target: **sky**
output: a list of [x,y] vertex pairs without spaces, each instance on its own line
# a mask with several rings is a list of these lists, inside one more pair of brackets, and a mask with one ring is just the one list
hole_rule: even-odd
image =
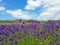
[[29,19],[36,20],[45,20],[43,21],[52,20],[60,20],[60,0],[0,0],[0,20],[11,20],[18,19],[31,20]]

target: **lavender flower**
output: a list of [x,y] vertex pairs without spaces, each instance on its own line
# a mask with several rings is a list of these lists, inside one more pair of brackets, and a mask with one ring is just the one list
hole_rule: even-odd
[[11,38],[10,37],[9,41],[13,41],[15,39]]
[[50,42],[50,45],[54,45],[54,43],[52,42]]
[[15,40],[14,45],[17,45],[19,43],[16,41]]
[[2,37],[1,39],[0,37],[0,41],[3,41]]
[[58,40],[58,36],[57,33],[55,37],[56,39],[57,40]]

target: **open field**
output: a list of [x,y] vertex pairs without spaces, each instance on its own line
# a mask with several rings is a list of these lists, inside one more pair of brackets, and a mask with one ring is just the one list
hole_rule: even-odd
[[49,21],[45,22],[41,21],[42,22],[38,21],[30,21],[32,20],[28,21],[24,21],[18,20],[20,21],[0,21],[0,45],[60,45],[60,21]]

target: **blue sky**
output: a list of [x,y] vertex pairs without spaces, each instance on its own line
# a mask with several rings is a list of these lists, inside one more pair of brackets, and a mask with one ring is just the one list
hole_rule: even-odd
[[[6,0],[2,0],[4,1],[0,2],[0,6],[2,6],[8,9],[9,10],[21,9],[24,10],[24,6],[26,5],[26,0],[8,0],[10,1]],[[1,10],[0,13],[0,19],[4,20],[13,19],[14,19],[11,15],[7,14],[2,14]],[[3,11],[3,13],[4,13],[4,12]]]
[[60,0],[0,0],[0,20],[7,20],[20,19],[31,20],[29,19],[36,20],[59,20],[60,18]]
[[26,4],[26,0],[11,0],[7,1],[9,0],[4,0],[5,3],[8,3],[4,6],[8,9],[13,9],[11,10],[18,9],[22,9],[23,11],[23,7],[24,8]]

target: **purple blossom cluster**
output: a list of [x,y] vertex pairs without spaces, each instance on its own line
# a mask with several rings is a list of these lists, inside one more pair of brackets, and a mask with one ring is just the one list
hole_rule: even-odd
[[[59,40],[59,38],[60,38],[58,34],[60,33],[60,23],[59,22],[55,23],[57,22],[50,22],[40,23],[42,22],[38,23],[33,23],[25,24],[25,21],[23,24],[17,23],[19,24],[15,24],[3,25],[5,24],[1,25],[0,26],[0,42],[2,42],[6,43],[6,40],[9,40],[10,42],[14,41],[14,39],[20,40],[24,38],[28,35],[30,35],[34,36],[34,37],[39,39],[40,40],[44,39],[45,40],[51,37],[48,36],[50,36],[54,37],[55,41]],[[54,41],[53,41],[49,43],[52,45],[54,45]],[[15,44],[19,43],[17,42],[17,41],[13,43]],[[57,43],[57,45],[58,45],[58,44]]]

